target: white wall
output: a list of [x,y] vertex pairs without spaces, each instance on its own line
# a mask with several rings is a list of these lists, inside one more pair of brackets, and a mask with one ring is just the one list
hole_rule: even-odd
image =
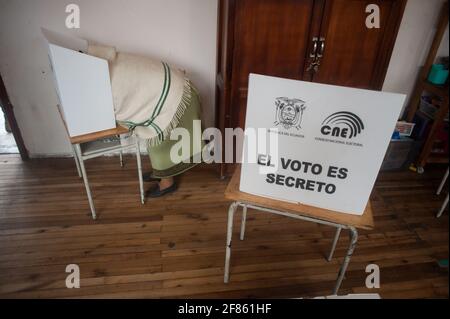
[[[12,103],[15,107],[16,116],[27,147],[32,156],[62,154],[70,152],[70,146],[56,108],[57,101],[47,59],[47,50],[40,30],[41,26],[107,44],[115,45],[119,50],[148,55],[163,59],[187,70],[191,78],[198,87],[202,96],[204,106],[205,124],[209,126],[214,124],[214,95],[216,62],[217,0],[29,0],[0,0],[0,71],[2,75]],[[420,66],[423,62],[433,35],[437,17],[443,0],[409,0],[405,12],[387,75],[383,90],[408,94],[412,91]],[[81,29],[75,31],[65,29],[65,6],[70,3],[79,4],[81,9]],[[448,55],[448,31],[440,51],[440,55]]]
[[[0,70],[11,101],[15,108],[15,113],[27,148],[32,156],[64,154],[70,152],[70,145],[56,108],[57,100],[47,56],[47,48],[40,30],[41,26],[57,31],[75,35],[86,39],[116,46],[117,50],[151,56],[162,59],[187,71],[189,76],[198,88],[202,97],[205,124],[209,126],[214,125],[214,102],[216,63],[217,0],[66,0],[0,0]],[[81,11],[81,30],[69,30],[65,28],[66,5],[71,3],[79,4]]]
[[[384,91],[408,94],[412,92],[421,66],[423,65],[427,55],[436,30],[437,20],[444,0],[408,0],[395,45],[383,87]],[[447,31],[444,36],[437,56],[449,56],[449,34],[447,26]],[[408,105],[409,96],[404,106]]]

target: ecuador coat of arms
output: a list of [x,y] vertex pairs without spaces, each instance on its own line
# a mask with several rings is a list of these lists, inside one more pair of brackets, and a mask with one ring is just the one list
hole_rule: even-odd
[[275,99],[276,111],[276,116],[275,125],[282,125],[286,130],[294,126],[297,130],[301,128],[301,125],[303,117],[303,113],[306,108],[305,101],[296,98],[292,99],[285,97],[280,97]]

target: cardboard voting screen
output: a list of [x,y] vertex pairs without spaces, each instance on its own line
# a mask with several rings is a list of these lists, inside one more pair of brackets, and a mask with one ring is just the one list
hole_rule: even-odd
[[108,63],[108,61],[82,53],[87,51],[87,41],[80,39],[68,37],[50,30],[42,29],[42,32],[47,40],[49,48],[49,56],[55,80],[56,88],[64,119],[66,123],[69,134],[72,137],[97,132],[104,130],[111,129],[116,127]]
[[[257,163],[250,163],[244,158],[241,171],[240,190],[251,194],[299,203],[349,214],[362,215],[364,211],[405,99],[403,95],[319,84],[250,74],[246,121],[246,128],[266,128],[266,150],[256,149],[257,154],[247,154],[251,141],[246,135],[244,146],[244,153],[247,159],[254,155],[257,159]],[[269,143],[271,137],[277,137],[278,144],[277,152],[273,152]],[[272,170],[265,173],[262,168]]]

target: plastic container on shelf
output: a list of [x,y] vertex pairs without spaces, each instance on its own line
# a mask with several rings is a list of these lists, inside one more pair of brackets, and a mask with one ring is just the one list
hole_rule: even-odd
[[419,108],[420,110],[421,111],[432,119],[434,119],[436,113],[438,109],[438,107],[432,104],[427,96],[422,96],[421,99]]
[[444,65],[442,64],[432,64],[431,69],[428,77],[428,81],[434,84],[438,85],[442,85],[446,83],[449,74],[449,70],[448,69],[446,70]]

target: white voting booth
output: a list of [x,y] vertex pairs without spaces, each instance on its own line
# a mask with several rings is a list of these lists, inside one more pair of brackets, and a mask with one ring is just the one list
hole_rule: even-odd
[[108,61],[87,54],[89,43],[85,40],[66,36],[59,33],[42,28],[42,33],[47,41],[49,52],[49,58],[54,76],[61,111],[74,151],[75,161],[79,176],[83,178],[93,219],[97,218],[96,212],[84,164],[85,160],[105,155],[119,152],[121,166],[123,166],[122,152],[133,148],[136,153],[141,204],[144,204],[145,197],[144,193],[140,152],[139,139],[135,138],[134,143],[122,145],[121,141],[117,136],[124,132],[117,127],[115,117]]
[[88,46],[88,42],[82,39],[70,37],[42,28],[42,32],[48,42],[49,50],[49,57],[55,78],[56,86],[63,116],[70,136],[73,137],[115,128],[116,127],[108,63],[106,60],[91,56],[82,52],[87,52]]
[[[319,84],[251,74],[250,78],[246,122],[246,128],[267,128],[266,151],[256,150],[257,154],[245,154],[251,142],[247,136],[244,143],[244,156],[254,155],[257,159],[256,163],[250,163],[244,158],[241,172],[240,191],[256,195],[313,206],[339,212],[357,215],[362,215],[366,206],[395,126],[405,99],[404,95]],[[278,144],[277,152],[271,151],[269,141],[271,136],[277,138]]]
[[404,95],[364,90],[250,74],[246,120],[246,131],[240,176],[234,175],[225,192],[226,197],[232,201],[228,211],[227,236],[225,252],[224,283],[229,282],[234,216],[238,208],[242,207],[240,239],[244,239],[248,208],[263,212],[333,227],[336,231],[327,260],[332,260],[342,230],[348,230],[350,238],[345,256],[341,264],[332,295],[337,295],[358,241],[358,228],[370,230],[374,228],[371,204],[368,200],[405,99]]

